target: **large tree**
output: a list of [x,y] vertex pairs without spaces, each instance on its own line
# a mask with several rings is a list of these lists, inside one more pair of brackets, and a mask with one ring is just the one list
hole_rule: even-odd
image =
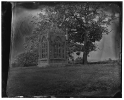
[[[83,63],[86,64],[87,62],[87,56],[91,51],[96,50],[96,46],[95,43],[96,41],[100,41],[102,39],[102,35],[103,33],[107,34],[111,31],[108,28],[109,26],[112,22],[114,20],[118,17],[117,15],[119,7],[117,5],[109,3],[73,3],[71,4],[62,4],[55,7],[57,8],[55,8],[58,14],[58,18],[57,23],[59,26],[60,27],[68,32],[68,38],[69,43],[71,42],[75,43],[79,43],[83,45],[83,49],[81,49],[83,52]],[[112,10],[111,12],[106,10]],[[115,9],[116,7],[116,11]]]

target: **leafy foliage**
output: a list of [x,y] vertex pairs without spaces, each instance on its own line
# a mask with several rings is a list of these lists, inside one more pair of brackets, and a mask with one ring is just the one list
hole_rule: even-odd
[[[38,52],[36,49],[35,51],[25,52],[22,53],[18,55],[15,62],[12,66],[13,67],[15,66],[16,67],[22,67],[35,66],[38,64]],[[14,65],[14,66],[13,66],[13,65]]]
[[115,13],[113,14],[107,13],[106,10],[108,8],[110,8],[111,4],[97,3],[79,3],[75,5],[73,2],[72,4],[66,5],[68,4],[58,5],[56,8],[57,12],[58,10],[59,19],[57,23],[60,25],[58,26],[65,30],[68,30],[68,41],[73,41],[75,43],[79,42],[77,43],[83,44],[84,47],[83,52],[84,50],[84,54],[83,56],[85,61],[87,62],[87,55],[88,55],[90,51],[96,50],[96,46],[95,43],[96,41],[100,41],[102,38],[102,34],[104,33],[108,34],[109,32],[108,27],[115,18],[116,18]]
[[26,51],[33,51],[37,49],[38,49],[39,42],[38,37],[39,36],[35,34],[30,36],[25,37],[25,39],[24,46]]
[[83,62],[83,58],[81,57],[77,57],[74,62],[76,64],[82,64]]
[[89,40],[89,41],[93,42],[98,41],[102,38],[102,33],[107,32],[108,32],[108,30],[106,26],[104,25],[110,24],[110,23],[112,19],[112,17],[111,19],[109,14],[108,16],[104,10],[102,10],[101,6],[104,7],[106,6],[102,6],[102,4],[100,4],[100,7],[98,4],[92,3],[81,3],[83,4],[79,4],[73,5],[75,4],[69,5],[64,5],[58,6],[57,10],[59,10],[58,12],[59,18],[60,20],[58,22],[60,27],[68,28],[69,40],[73,40],[75,42],[83,43],[84,41],[84,35],[87,34],[87,36]]

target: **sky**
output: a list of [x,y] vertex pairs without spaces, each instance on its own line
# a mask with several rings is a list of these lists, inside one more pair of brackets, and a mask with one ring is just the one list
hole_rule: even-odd
[[[16,56],[18,54],[24,51],[23,43],[24,39],[24,37],[30,35],[30,34],[32,31],[34,26],[31,22],[31,20],[36,20],[31,16],[37,16],[38,14],[39,13],[46,14],[45,9],[44,11],[45,6],[43,7],[41,6],[34,9],[29,9],[28,7],[28,9],[21,6],[15,6],[14,10],[13,8],[12,25],[12,32],[13,30],[12,37],[12,42],[13,44],[11,52],[11,57],[13,60]],[[109,30],[113,29],[112,30],[108,35],[106,35],[104,34],[102,39],[98,42],[95,43],[99,46],[96,47],[100,48],[95,51],[90,52],[88,59],[88,61],[95,61],[106,60],[110,58],[115,60],[116,59],[118,58],[118,54],[120,46],[118,45],[119,43],[120,37],[119,39],[120,32],[118,30],[119,24],[118,19],[113,21],[115,22],[109,26]],[[22,25],[25,30],[28,30],[27,34],[25,31],[21,32],[17,28],[18,27],[20,26],[22,22],[26,22],[25,26],[24,27],[22,23]],[[111,12],[112,12],[113,8],[111,8],[106,11]],[[74,54],[74,57],[77,58],[76,54]],[[83,54],[82,52],[80,56],[84,55]],[[27,28],[28,25],[31,28]],[[42,9],[42,13],[41,11]]]

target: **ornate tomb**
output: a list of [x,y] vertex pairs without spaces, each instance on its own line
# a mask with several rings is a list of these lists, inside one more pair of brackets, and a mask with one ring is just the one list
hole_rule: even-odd
[[60,29],[55,25],[52,25],[50,29],[46,29],[41,35],[40,33],[39,40],[39,55],[38,66],[40,67],[50,65],[54,65],[67,64],[67,51],[66,53],[67,49],[66,42],[65,32]]

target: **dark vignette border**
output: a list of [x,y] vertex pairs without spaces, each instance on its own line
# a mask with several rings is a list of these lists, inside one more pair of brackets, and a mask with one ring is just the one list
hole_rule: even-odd
[[[2,48],[1,46],[2,50],[1,54],[2,56],[2,97],[7,97],[6,89],[8,76],[9,66],[10,51],[11,45],[11,27],[12,11],[12,6],[10,2],[4,2],[6,1],[2,2],[1,1],[2,8],[1,15],[2,19],[1,24],[2,28],[1,33],[2,37],[1,41],[2,39]],[[19,2],[16,4],[25,8],[32,9],[37,9],[38,6],[41,5],[54,6],[61,3],[76,3],[79,1],[73,2],[75,1],[71,2],[70,1],[68,2],[64,2],[60,1],[56,2],[57,1],[48,2],[50,1],[44,2],[45,1],[40,2],[36,2],[36,0],[34,4],[34,2]],[[122,12],[123,3],[122,1],[116,2],[108,2],[110,1],[106,2],[102,1],[101,3],[112,3],[118,5],[120,8],[120,15],[121,13],[120,20],[120,31],[121,35],[120,33],[121,41],[122,41],[122,15],[123,15]],[[114,97],[117,98],[122,98],[122,83],[120,87],[121,91],[121,92],[116,94]],[[121,66],[121,74],[120,72],[121,79],[122,81],[122,64]],[[122,50],[122,42],[121,44],[121,52]],[[121,63],[122,61],[122,55],[121,57]]]

